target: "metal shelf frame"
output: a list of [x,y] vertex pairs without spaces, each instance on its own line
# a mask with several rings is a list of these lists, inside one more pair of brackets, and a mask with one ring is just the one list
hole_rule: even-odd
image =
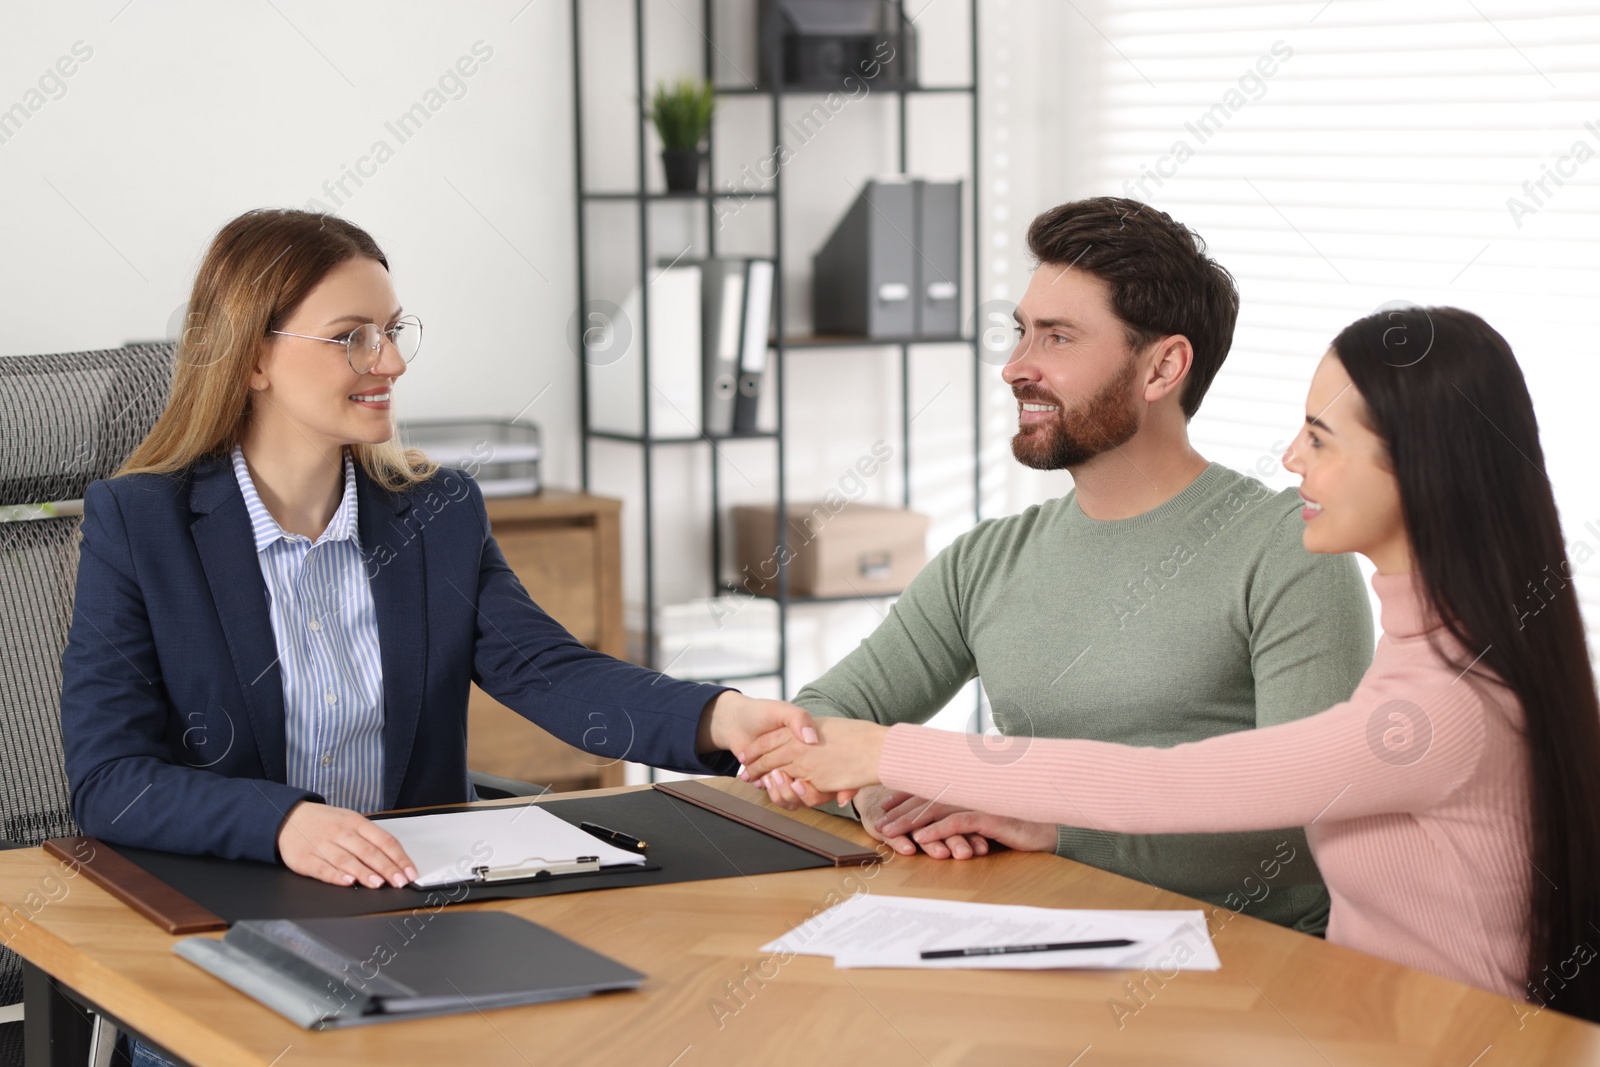
[[[786,329],[784,257],[787,241],[783,211],[788,197],[781,146],[784,99],[822,94],[829,90],[714,85],[717,96],[767,97],[777,170],[770,188],[753,193],[715,187],[715,173],[708,173],[703,193],[651,192],[645,59],[645,1],[633,0],[633,65],[635,96],[640,105],[636,134],[637,171],[634,191],[589,191],[585,186],[584,90],[582,0],[570,0],[573,73],[578,307],[588,308],[587,206],[593,202],[635,203],[637,214],[641,322],[633,332],[641,354],[642,434],[632,435],[593,430],[589,423],[589,366],[579,350],[579,401],[581,424],[581,477],[584,490],[591,489],[591,444],[598,440],[637,446],[642,462],[645,665],[655,668],[656,591],[654,449],[709,443],[712,596],[736,589],[722,580],[721,462],[716,444],[732,440],[773,441],[777,516],[778,661],[773,672],[740,675],[740,679],[777,677],[782,697],[789,698],[788,612],[803,605],[842,603],[857,597],[800,597],[791,594],[788,563],[785,383],[789,351],[882,347],[899,348],[902,506],[911,507],[912,461],[910,426],[911,348],[918,346],[959,344],[970,347],[972,375],[972,486],[974,522],[982,519],[982,370],[977,336],[883,338],[791,336]],[[775,264],[773,322],[774,332],[765,382],[775,393],[776,431],[666,438],[653,437],[650,424],[650,371],[649,212],[654,204],[703,202],[706,209],[706,255],[717,255],[714,201],[751,197],[772,201],[772,256]],[[970,100],[970,211],[961,228],[971,260],[970,304],[981,304],[981,250],[978,243],[981,165],[978,0],[969,0],[970,85],[887,85],[878,90],[895,97],[898,123],[898,171],[907,174],[909,147],[908,100],[925,95],[965,95]],[[703,77],[715,79],[715,0],[702,0]],[[708,137],[708,172],[714,159],[714,129]]]

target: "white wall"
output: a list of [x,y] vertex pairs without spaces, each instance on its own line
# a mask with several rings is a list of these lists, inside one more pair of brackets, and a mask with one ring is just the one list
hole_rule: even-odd
[[[371,231],[390,258],[399,296],[426,324],[426,342],[398,397],[400,417],[522,416],[542,424],[550,440],[549,481],[570,485],[577,479],[574,359],[565,347],[562,329],[574,303],[569,42],[565,2],[544,0],[463,4],[354,2],[335,5],[293,0],[225,5],[189,0],[124,0],[68,5],[40,1],[0,8],[0,109],[40,104],[20,125],[0,125],[0,201],[6,205],[0,269],[0,355],[65,351],[167,336],[208,240],[224,221],[253,206],[303,206],[314,199]],[[50,93],[27,94],[74,46],[88,57]],[[416,103],[437,108],[404,142],[387,126]],[[360,164],[381,140],[393,157]],[[359,165],[371,175],[359,186],[342,174]]]

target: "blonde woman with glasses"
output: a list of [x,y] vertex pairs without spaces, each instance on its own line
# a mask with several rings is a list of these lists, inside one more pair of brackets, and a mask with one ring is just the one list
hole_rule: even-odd
[[292,210],[258,210],[230,221],[214,239],[196,278],[166,410],[118,474],[87,489],[74,619],[63,663],[62,726],[74,814],[85,832],[112,843],[283,864],[300,874],[341,885],[404,885],[418,874],[399,843],[364,815],[377,810],[473,800],[466,762],[466,712],[470,682],[560,738],[596,754],[696,773],[732,773],[737,764],[727,752],[776,727],[814,739],[809,716],[793,705],[667,678],[587,649],[528,597],[491,535],[480,491],[467,473],[439,467],[395,442],[393,412],[399,382],[421,347],[422,323],[401,307],[384,254],[366,232],[337,217]]

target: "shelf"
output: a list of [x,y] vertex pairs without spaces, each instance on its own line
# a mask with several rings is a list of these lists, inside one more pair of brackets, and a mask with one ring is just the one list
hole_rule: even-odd
[[[946,85],[936,86],[890,85],[872,86],[870,82],[865,82],[872,91],[911,95],[918,94],[969,94],[975,91],[972,85]],[[717,86],[713,88],[717,95],[766,97],[772,95],[772,90],[746,86]],[[845,91],[842,86],[784,87],[781,91],[782,96],[824,95]]]
[[[940,344],[973,344],[974,338],[956,335],[877,337],[834,335],[795,335],[786,339],[784,345],[786,349],[816,349]],[[768,344],[775,347],[777,339],[771,339]]]
[[614,201],[618,202],[657,201],[672,201],[691,202],[712,199],[771,199],[775,195],[770,191],[744,191],[729,189],[710,192],[685,192],[681,193],[653,192],[642,194],[630,191],[608,192],[584,192],[579,195],[583,201]]
[[590,438],[642,445],[673,445],[750,440],[768,440],[777,438],[776,432],[761,431],[727,434],[704,434],[693,437],[646,437],[638,435],[588,429],[587,434]]
[[[795,176],[782,153],[775,155],[776,171],[759,185],[747,171],[731,172],[738,161],[727,158],[729,147],[716,132],[721,125],[712,129],[700,177],[705,191],[671,193],[659,190],[657,162],[648,148],[652,136],[647,115],[636,109],[625,129],[607,128],[601,138],[608,146],[619,133],[638,146],[625,165],[608,165],[603,172],[585,170],[590,161],[585,151],[585,40],[615,37],[614,27],[603,15],[585,34],[585,10],[591,6],[580,0],[567,0],[574,39],[571,67],[576,180],[574,186],[577,304],[584,308],[590,296],[588,282],[593,262],[650,263],[653,269],[667,263],[679,240],[675,235],[671,248],[658,251],[650,232],[658,221],[687,224],[694,233],[694,256],[707,258],[763,248],[762,257],[775,263],[770,347],[766,385],[777,425],[770,431],[720,435],[695,434],[692,421],[652,419],[651,434],[594,429],[589,422],[590,366],[580,361],[580,442],[583,485],[590,485],[592,452],[602,454],[608,465],[635,457],[644,463],[642,530],[654,533],[663,517],[662,486],[648,481],[657,477],[650,457],[671,458],[655,449],[706,442],[711,446],[674,453],[692,466],[705,465],[710,523],[704,559],[709,568],[697,563],[692,572],[684,571],[685,560],[664,558],[664,545],[649,535],[630,549],[643,565],[639,578],[646,621],[643,648],[661,651],[650,639],[656,624],[660,576],[691,579],[696,592],[708,585],[712,595],[753,595],[738,585],[726,583],[727,548],[728,460],[772,461],[772,480],[759,491],[764,500],[783,507],[790,503],[788,485],[797,479],[789,450],[798,438],[823,440],[830,431],[827,417],[793,422],[784,382],[786,374],[833,373],[815,357],[795,355],[796,364],[785,365],[788,352],[857,350],[899,364],[899,402],[891,405],[899,413],[900,433],[897,461],[903,498],[909,505],[913,483],[913,379],[925,373],[927,359],[958,355],[972,377],[971,443],[973,520],[981,519],[983,508],[982,460],[983,448],[982,375],[986,372],[978,338],[961,335],[971,324],[961,319],[944,321],[955,328],[947,335],[878,337],[801,334],[789,297],[794,281],[785,265],[795,263],[825,236],[813,223],[797,227],[794,206],[816,201],[814,182]],[[965,45],[972,61],[967,70],[940,70],[952,80],[967,75],[965,84],[911,84],[916,78],[915,68],[886,66],[869,79],[858,67],[850,78],[820,79],[801,85],[756,85],[747,76],[730,71],[722,76],[737,83],[715,85],[718,54],[725,54],[714,32],[704,36],[699,76],[708,80],[718,103],[738,110],[729,121],[739,126],[749,119],[764,127],[768,118],[780,126],[771,132],[775,141],[785,139],[784,117],[847,94],[853,100],[877,92],[889,103],[887,109],[863,121],[885,123],[880,132],[896,148],[894,171],[908,177],[917,158],[912,143],[931,135],[936,142],[945,138],[945,126],[967,130],[970,165],[965,180],[972,191],[963,203],[960,222],[963,302],[973,302],[982,288],[983,255],[979,240],[981,198],[976,190],[983,174],[978,0],[968,0]],[[733,671],[731,675],[706,680],[730,682],[745,678],[775,679],[781,694],[787,696],[794,678],[789,642],[793,617],[790,610],[807,615],[810,605],[870,604],[881,615],[902,593],[860,593],[854,590],[843,596],[777,596],[775,585],[761,601],[773,606],[762,613],[776,615],[776,661],[706,661],[705,667]],[[648,99],[645,21],[640,13],[633,22],[632,75],[626,87],[634,100]],[[740,231],[738,242],[720,233],[727,208],[754,200],[770,203],[773,210],[757,208],[757,218],[740,218],[750,232]],[[833,162],[821,161],[823,171],[852,181],[883,171],[883,167],[863,168],[863,161],[846,156]],[[941,128],[913,134],[912,113],[928,106],[940,111]],[[651,337],[651,313],[660,307],[654,299],[638,311],[644,321],[634,323],[641,336]],[[768,440],[753,450],[723,449],[722,441]],[[885,0],[899,11],[898,33],[909,29],[905,0]],[[655,212],[656,202],[703,203],[704,207],[686,211],[671,207]],[[712,16],[716,0],[703,0],[699,6],[709,28],[718,24]],[[691,514],[701,510],[698,498],[673,504]],[[622,223],[619,233],[594,229],[590,223]],[[603,442],[638,447],[626,457]],[[754,27],[746,24],[738,38],[751,44]],[[613,204],[621,210],[587,210],[592,204]],[[918,103],[926,96],[943,100],[949,106]],[[632,0],[635,14],[644,11],[644,0]],[[630,509],[640,494],[629,484]],[[670,672],[674,667],[655,663],[651,653],[645,661]],[[600,77],[616,78],[609,65]],[[592,191],[588,186],[592,172],[597,185]],[[784,108],[784,97],[794,98],[794,104]],[[941,351],[920,352],[922,345]]]

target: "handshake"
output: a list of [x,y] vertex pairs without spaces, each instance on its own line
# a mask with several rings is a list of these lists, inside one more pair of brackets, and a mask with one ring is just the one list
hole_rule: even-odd
[[861,720],[828,718],[813,722],[815,743],[799,739],[791,729],[775,729],[756,738],[737,755],[744,766],[740,773],[741,779],[759,783],[775,802],[790,810],[802,805],[812,806],[835,800],[841,804],[848,803],[861,788],[878,783],[879,763],[887,727]]
[[773,802],[787,810],[833,802],[843,804],[853,801],[867,833],[905,855],[913,855],[920,849],[933,859],[965,859],[987,855],[993,842],[1022,851],[1054,851],[1057,845],[1057,826],[962,809],[880,786],[880,759],[889,728],[869,721],[839,718],[804,719],[791,714],[783,724],[747,739],[733,751],[743,765],[738,777],[763,787]]

